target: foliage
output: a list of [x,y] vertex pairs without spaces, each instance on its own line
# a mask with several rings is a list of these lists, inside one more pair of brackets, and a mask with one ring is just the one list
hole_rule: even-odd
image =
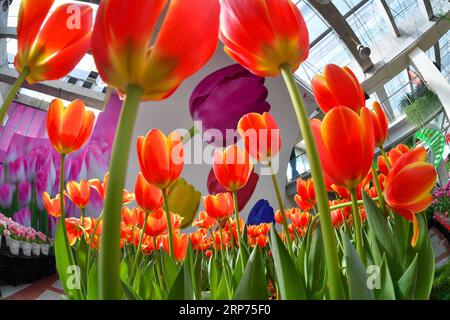
[[436,94],[430,90],[424,85],[419,85],[411,94],[407,94],[404,99],[400,102],[400,106],[401,110],[405,113],[409,121],[415,125],[419,127],[423,127],[441,110],[442,106]]
[[450,300],[450,261],[447,264],[436,270],[435,277],[431,293],[430,299],[435,300]]

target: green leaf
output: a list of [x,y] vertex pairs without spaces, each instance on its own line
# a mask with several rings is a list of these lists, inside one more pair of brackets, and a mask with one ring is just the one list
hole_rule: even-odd
[[386,253],[389,262],[393,272],[398,274],[401,269],[401,258],[402,256],[398,244],[398,240],[391,231],[388,224],[386,219],[383,214],[378,208],[371,198],[363,191],[363,196],[367,218],[369,226],[369,232],[373,233],[372,237],[377,238],[379,247],[383,249]]
[[73,257],[69,258],[69,254],[72,255],[72,249],[66,245],[64,230],[61,219],[57,227],[55,238],[54,246],[56,261],[56,266],[59,276],[62,285],[66,295],[70,299],[81,299],[82,295],[81,291],[80,282],[81,280],[77,271],[76,266],[72,266],[70,261],[73,261]]
[[367,276],[365,268],[354,247],[343,230],[341,230],[341,235],[343,243],[344,251],[344,257],[346,262],[348,283],[349,293],[349,298],[352,300],[373,300],[374,298],[373,292],[367,287]]
[[89,248],[89,246],[85,240],[84,236],[82,236],[78,244],[78,247],[76,253],[76,262],[80,269],[81,279],[82,288],[87,288],[87,283],[88,273],[89,269],[87,265],[87,259]]
[[306,300],[307,297],[303,279],[298,273],[294,263],[288,252],[274,228],[271,228],[270,235],[270,245],[274,262],[276,279],[281,295],[281,299],[286,300]]
[[233,299],[238,300],[267,300],[269,296],[268,294],[267,283],[266,279],[265,274],[264,262],[262,257],[261,252],[258,246],[256,246],[251,255],[242,277],[235,291]]
[[420,281],[417,281],[415,293],[415,300],[427,300],[429,299],[433,284],[435,271],[435,257],[433,249],[430,238],[427,235],[427,238],[422,245],[421,249],[418,254],[418,275],[420,275]]
[[190,263],[190,259],[187,257],[183,263],[182,267],[179,271],[173,284],[169,292],[168,300],[194,300],[194,291]]
[[395,300],[396,298],[394,285],[392,279],[387,261],[384,255],[383,257],[379,273],[379,288],[374,289],[375,296],[377,300]]
[[417,253],[414,259],[397,283],[397,295],[400,299],[409,300],[413,299],[415,295],[416,286],[417,282],[418,260],[418,255]]
[[319,300],[323,299],[324,292],[326,285],[326,273],[323,248],[323,244],[321,232],[321,228],[317,228],[313,234],[307,261],[308,265],[308,269],[307,267],[309,277],[307,282],[308,286],[308,292],[310,292],[312,299]]
[[99,299],[98,286],[98,278],[97,261],[94,261],[90,270],[87,285],[87,299],[90,300],[97,300]]
[[121,279],[121,284],[123,291],[125,295],[128,300],[142,300],[142,299],[135,291],[131,286],[122,280]]
[[233,279],[236,284],[238,284],[242,276],[242,264],[241,260],[244,259],[244,266],[246,266],[248,262],[249,256],[249,254],[247,246],[242,241],[242,248],[239,252],[238,258],[235,265],[233,273]]
[[166,288],[171,288],[178,274],[178,268],[175,261],[167,254],[165,250],[162,249],[158,252],[162,255],[163,267],[163,277],[165,280],[166,284]]
[[127,283],[128,283],[129,271],[129,265],[127,260],[129,259],[125,258],[121,261],[119,271],[119,276],[121,280]]
[[217,260],[217,253],[215,252],[214,251],[213,255],[210,260],[209,265],[209,282],[211,294],[212,297],[215,297],[217,292],[221,277],[221,270],[219,267],[219,263]]

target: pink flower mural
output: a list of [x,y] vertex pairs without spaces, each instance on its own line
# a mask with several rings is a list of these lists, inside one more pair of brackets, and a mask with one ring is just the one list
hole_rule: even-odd
[[[0,148],[0,160],[3,164],[0,168],[0,209],[2,213],[23,225],[44,232],[50,236],[54,235],[56,223],[55,219],[47,215],[42,200],[42,192],[48,192],[53,198],[58,193],[60,157],[52,147],[45,133],[45,111],[34,109],[21,104],[15,103],[11,109],[5,126],[0,127],[0,136],[3,132]],[[67,157],[66,164],[66,181],[96,178],[105,174],[108,169],[112,143],[119,116],[122,102],[116,95],[112,94],[104,111],[98,116],[91,139],[83,148]],[[90,203],[86,209],[90,216],[98,216],[103,205],[100,197],[94,191]],[[28,130],[20,130],[12,131],[12,127],[20,125],[20,129],[24,126],[19,119],[30,113],[34,114]],[[68,216],[80,216],[79,210],[69,202],[65,211]]]

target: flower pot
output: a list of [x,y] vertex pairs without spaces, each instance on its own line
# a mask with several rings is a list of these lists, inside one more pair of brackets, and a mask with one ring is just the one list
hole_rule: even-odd
[[7,235],[5,237],[6,243],[6,245],[9,249],[10,243],[10,237],[11,236]]
[[22,242],[22,250],[24,255],[28,257],[32,256],[31,255],[32,249],[32,245],[30,243]]
[[2,246],[2,238],[3,238],[2,234],[0,234],[0,249]]
[[32,243],[32,251],[33,255],[38,256],[40,256],[41,250],[41,245],[37,243]]
[[47,256],[49,255],[49,245],[47,244],[42,244],[41,247],[41,251],[42,255]]
[[20,246],[20,242],[16,240],[12,239],[10,239],[9,242],[10,253],[13,255],[19,255]]

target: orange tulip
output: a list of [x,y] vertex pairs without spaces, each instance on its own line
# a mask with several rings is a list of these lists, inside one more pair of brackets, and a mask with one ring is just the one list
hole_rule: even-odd
[[219,221],[220,222],[226,220],[233,214],[234,210],[234,206],[233,199],[231,194],[227,192],[228,193],[219,193],[215,195],[210,195],[203,197],[203,201],[205,209],[208,215],[209,216]]
[[[186,256],[188,246],[189,242],[189,236],[186,234],[179,235],[174,233],[173,237],[174,253],[174,257],[176,261],[180,262],[184,260]],[[169,240],[167,235],[163,237],[163,242],[162,240],[164,250],[169,254]]]
[[74,181],[69,181],[66,186],[67,190],[65,194],[78,208],[84,209],[88,205],[90,198],[90,187],[87,181],[88,180],[83,179],[78,183]]
[[[239,244],[238,237],[238,233],[236,219],[232,219],[231,221],[231,225],[230,226],[230,221],[227,221],[223,230],[226,232],[230,232],[233,236],[234,240]],[[239,218],[239,229],[240,235],[242,238],[242,234],[244,230],[245,221],[241,218]]]
[[92,231],[94,227],[95,223],[94,219],[88,217],[82,220],[72,217],[70,218],[65,219],[66,226],[66,230],[70,246],[73,246],[76,242],[78,240],[82,237],[84,233],[88,233]]
[[313,78],[311,85],[313,93],[320,108],[326,113],[332,109],[339,106],[346,106],[359,113],[360,109],[365,106],[365,94],[357,78],[349,68],[345,67],[342,68],[333,64],[329,64],[324,68],[323,75],[318,75]]
[[[106,173],[102,182],[98,179],[90,179],[88,182],[91,187],[95,189],[103,201],[105,199],[106,193],[106,189],[108,184],[109,178],[109,173],[110,172]],[[122,202],[124,205],[129,203],[135,200],[135,194],[124,189],[122,198]]]
[[386,115],[378,102],[374,102],[373,107],[374,111],[372,113],[373,125],[374,130],[375,146],[379,147],[383,147],[383,145],[388,135],[388,121]]
[[[105,0],[100,3],[92,36],[92,53],[99,72],[104,81],[124,94],[130,84],[141,88],[144,100],[160,100],[168,97],[174,92],[184,79],[196,72],[208,61],[215,51],[218,42],[219,14],[220,7],[218,1],[190,0],[170,1],[165,16],[162,16],[167,0],[127,0],[125,8],[123,0]],[[159,20],[162,24],[156,31],[155,26]]]
[[[408,152],[410,150],[409,147],[403,144],[399,144],[394,148],[387,152],[386,156],[389,163],[389,166],[393,166],[396,162],[403,154]],[[378,166],[381,173],[387,176],[389,172],[389,168],[386,162],[386,160],[383,156],[379,156],[377,160]]]
[[240,149],[235,145],[233,145],[226,148],[225,151],[220,150],[216,150],[214,154],[213,166],[213,170],[218,181],[226,190],[233,192],[241,189],[246,185],[253,170],[253,163],[249,158],[248,154]]
[[79,62],[89,50],[93,14],[92,8],[88,5],[69,3],[60,6],[46,19],[54,0],[22,0],[18,17],[17,35],[18,41],[18,50],[15,60],[15,67],[19,73],[28,72],[26,79],[30,84],[46,80],[55,80],[66,76]]
[[137,145],[137,150],[140,167],[143,175],[148,182],[161,189],[165,189],[169,187],[180,177],[184,164],[184,150],[182,137],[175,131],[171,133],[166,137],[162,132],[156,129],[152,129],[145,137],[141,136],[138,138]]
[[300,208],[305,211],[308,211],[312,209],[316,203],[316,200],[314,187],[313,180],[309,179],[306,181],[300,178],[297,181],[297,193],[294,198],[295,201]]
[[391,169],[386,179],[385,184],[384,197],[387,203],[394,211],[410,221],[413,221],[414,214],[421,212],[427,208],[432,203],[432,198],[431,191],[435,185],[437,177],[436,172],[432,164],[426,162],[427,153],[424,148],[420,147],[403,154]]
[[[280,210],[277,210],[274,216],[275,222],[281,225],[282,223],[282,215]],[[290,211],[289,209],[285,209],[284,211],[285,217],[287,221],[291,218]]]
[[163,195],[161,189],[158,188],[148,183],[145,179],[142,173],[140,172],[137,179],[135,186],[135,195],[137,204],[145,211],[150,212],[154,211],[162,207],[163,203]]
[[281,137],[279,128],[274,118],[269,113],[265,112],[262,115],[258,113],[249,113],[243,116],[240,120],[237,127],[239,133],[244,141],[246,150],[250,155],[252,157],[258,161],[270,161],[273,157],[277,155],[281,147]]
[[61,215],[60,198],[60,194],[57,194],[55,199],[51,199],[49,194],[47,192],[43,192],[42,197],[44,205],[45,208],[48,214],[58,219]]
[[122,220],[125,226],[129,227],[133,227],[137,225],[139,222],[139,216],[142,211],[138,208],[134,208],[130,210],[129,208],[124,206],[121,212]]
[[403,154],[391,169],[386,179],[385,185],[384,196],[386,202],[395,212],[413,223],[413,235],[411,240],[411,244],[414,248],[419,237],[419,223],[416,214],[421,212],[430,206],[433,200],[431,192],[436,183],[437,175],[433,165],[426,162],[427,153],[424,148],[420,147]]
[[199,213],[199,217],[193,222],[193,226],[197,227],[201,229],[211,229],[216,223],[216,219],[212,217],[205,211],[202,211]]
[[347,107],[335,107],[325,115],[323,121],[314,118],[311,123],[323,170],[329,182],[350,190],[357,187],[360,182],[366,177],[371,166],[374,152],[374,135],[370,111],[366,108],[361,108],[361,116]]
[[[166,230],[167,226],[167,220],[165,216],[164,211],[161,207],[157,210],[152,212],[148,215],[147,222],[145,226],[145,233],[150,236],[155,237],[160,235]],[[142,210],[138,216],[139,225],[144,226],[145,214]]]
[[221,0],[220,24],[221,28],[220,39],[224,43],[226,52],[239,63],[253,73],[260,76],[277,76],[280,72],[280,66],[288,64],[293,72],[298,69],[301,63],[307,59],[309,52],[309,36],[305,21],[298,8],[291,0],[269,0],[253,1],[231,0]]
[[89,138],[92,133],[95,117],[93,112],[86,110],[84,102],[80,100],[76,100],[71,103],[65,109],[62,100],[58,99],[54,99],[51,103],[48,110],[46,123],[48,136],[51,143],[55,150],[59,153],[65,155],[78,150],[82,147]]

